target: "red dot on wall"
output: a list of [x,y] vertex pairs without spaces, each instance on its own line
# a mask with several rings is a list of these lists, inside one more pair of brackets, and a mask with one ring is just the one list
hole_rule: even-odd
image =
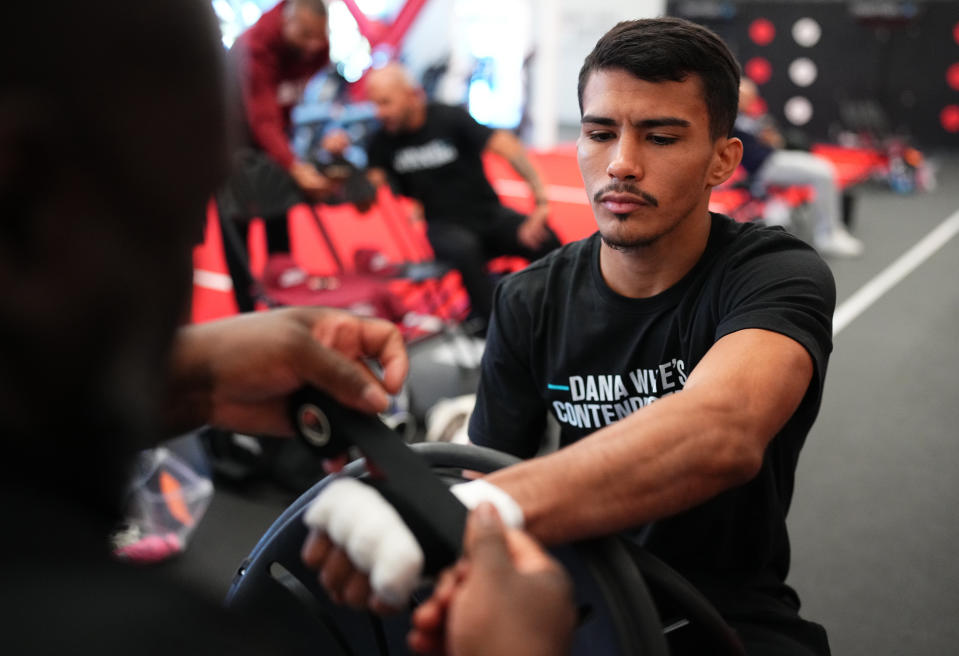
[[776,30],[772,22],[764,18],[758,18],[751,23],[749,29],[749,35],[753,42],[761,46],[765,46],[772,42],[775,37]]
[[762,57],[755,57],[745,62],[744,71],[749,78],[758,85],[766,84],[770,80],[772,73],[772,67],[769,61]]
[[957,22],[954,27],[953,30],[953,36],[954,40],[958,45],[959,43],[959,22]]
[[952,104],[943,108],[940,114],[940,121],[943,127],[947,132],[954,133],[959,132],[959,105]]
[[959,63],[955,63],[948,67],[946,74],[946,79],[949,86],[953,89],[959,91]]

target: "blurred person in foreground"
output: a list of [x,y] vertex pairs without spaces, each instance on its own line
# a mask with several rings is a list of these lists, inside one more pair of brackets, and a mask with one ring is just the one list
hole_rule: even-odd
[[[383,410],[404,379],[409,363],[398,331],[391,324],[319,308],[286,309],[201,325],[181,326],[189,301],[192,247],[200,234],[207,200],[227,171],[224,77],[219,37],[209,4],[196,0],[143,0],[132,11],[108,0],[5,4],[0,11],[0,22],[19,28],[0,41],[0,57],[20,64],[0,70],[0,274],[0,411],[3,452],[0,489],[7,527],[0,553],[4,652],[38,654],[86,653],[205,654],[311,653],[284,630],[282,616],[238,621],[213,602],[153,570],[132,568],[111,559],[106,536],[119,518],[131,461],[139,450],[204,423],[254,434],[291,435],[285,411],[288,394],[307,382],[327,390],[342,402],[369,413]],[[383,376],[375,378],[363,362],[378,360]]]

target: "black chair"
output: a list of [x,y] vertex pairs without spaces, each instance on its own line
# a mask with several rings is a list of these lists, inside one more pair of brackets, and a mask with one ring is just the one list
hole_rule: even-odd
[[[281,607],[288,629],[294,632],[317,653],[362,656],[408,654],[405,638],[409,628],[409,615],[381,617],[332,604],[317,583],[316,574],[301,564],[299,552],[307,533],[301,518],[309,503],[324,487],[330,479],[324,479],[293,503],[265,534],[239,569],[227,597],[227,605],[237,611],[273,615]],[[571,654],[592,654],[665,656],[668,652],[662,635],[658,616],[640,575],[623,545],[613,538],[582,542],[552,550],[573,578],[580,617]],[[517,461],[513,458],[498,452],[478,447],[431,443],[412,445],[441,479],[450,484],[461,481],[463,469],[489,472]],[[345,470],[348,475],[363,476],[363,461],[354,461]],[[429,591],[422,591],[413,596],[424,600]]]

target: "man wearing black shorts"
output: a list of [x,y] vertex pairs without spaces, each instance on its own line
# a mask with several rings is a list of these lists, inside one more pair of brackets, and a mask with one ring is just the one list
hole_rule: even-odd
[[[489,318],[494,285],[486,271],[487,260],[500,255],[518,255],[533,261],[559,246],[559,240],[547,224],[548,205],[544,187],[518,139],[506,130],[493,130],[478,123],[462,108],[428,103],[422,90],[399,64],[393,63],[368,73],[366,93],[375,105],[382,129],[373,135],[368,148],[371,181],[378,185],[390,180],[397,186],[399,192],[421,203],[427,226],[427,235],[437,259],[450,264],[459,270],[470,299],[472,313],[485,324]],[[482,156],[487,150],[504,157],[529,185],[537,207],[528,217],[502,205],[484,173]]]

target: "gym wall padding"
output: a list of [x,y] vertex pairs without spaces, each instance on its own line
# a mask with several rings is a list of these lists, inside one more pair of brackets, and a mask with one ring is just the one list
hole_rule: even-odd
[[[835,141],[842,129],[855,129],[850,120],[867,124],[873,121],[868,112],[849,112],[858,108],[868,110],[869,101],[877,105],[888,120],[887,132],[910,138],[913,144],[924,149],[959,148],[959,2],[940,0],[905,2],[889,0],[801,1],[767,2],[704,0],[670,0],[667,5],[669,15],[681,16],[710,27],[723,37],[746,69],[761,72],[768,71],[769,79],[759,86],[772,114],[785,129],[800,129],[809,141]],[[807,98],[812,113],[807,123],[797,126],[789,121],[784,109],[791,98]],[[797,84],[790,76],[790,66],[803,57],[811,61],[816,76],[809,81],[810,66],[799,64],[808,86]],[[811,18],[819,28],[818,40],[814,29],[797,39],[793,34],[796,22]]]

